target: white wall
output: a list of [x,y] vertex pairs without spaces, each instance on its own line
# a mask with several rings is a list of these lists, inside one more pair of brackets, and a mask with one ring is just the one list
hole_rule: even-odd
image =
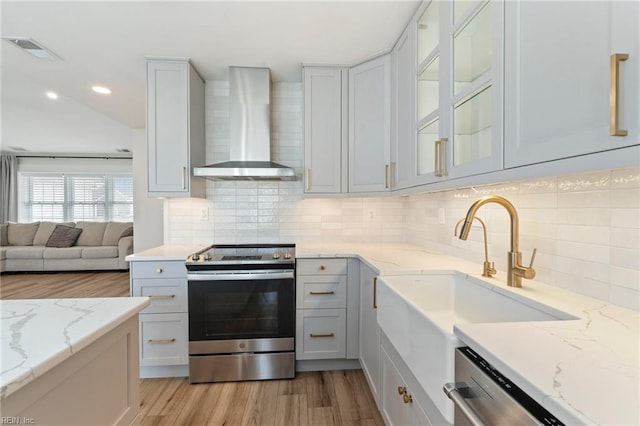
[[132,146],[133,162],[132,166],[133,182],[134,212],[134,251],[139,252],[163,244],[164,214],[163,215],[164,203],[161,199],[147,197],[147,143],[145,130],[132,130]]
[[[456,221],[465,215],[468,208],[475,199],[488,194],[501,194],[513,202],[520,215],[520,246],[527,263],[533,247],[539,248],[535,266],[540,281],[640,311],[640,168],[634,168],[530,180],[458,190],[400,197],[304,199],[301,179],[303,138],[302,129],[302,85],[274,84],[272,146],[274,160],[297,168],[298,180],[294,182],[231,182],[209,181],[207,185],[207,199],[173,199],[164,201],[167,215],[164,244],[192,244],[270,242],[408,242],[477,262],[480,272],[484,255],[480,228],[473,228],[468,241],[460,241],[452,235]],[[207,163],[226,160],[228,153],[228,86],[226,82],[207,82]],[[509,230],[508,216],[501,206],[487,205],[480,210],[480,216],[488,224],[490,257],[498,269],[505,269]],[[444,211],[444,223],[439,223],[439,209]]]

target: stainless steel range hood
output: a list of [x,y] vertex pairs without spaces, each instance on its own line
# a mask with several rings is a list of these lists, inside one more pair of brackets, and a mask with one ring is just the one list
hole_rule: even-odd
[[270,108],[271,86],[270,69],[263,68],[229,67],[229,76],[230,157],[230,161],[194,168],[193,172],[195,176],[201,176],[214,179],[237,180],[295,180],[295,170],[271,161],[270,144]]

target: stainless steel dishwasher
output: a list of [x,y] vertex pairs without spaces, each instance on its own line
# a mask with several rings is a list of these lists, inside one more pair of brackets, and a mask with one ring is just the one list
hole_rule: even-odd
[[455,357],[455,383],[445,383],[443,390],[454,403],[455,407],[454,422],[455,426],[470,425],[476,426],[487,425],[523,426],[528,425],[565,425],[530,397],[470,348],[463,347],[456,349]]

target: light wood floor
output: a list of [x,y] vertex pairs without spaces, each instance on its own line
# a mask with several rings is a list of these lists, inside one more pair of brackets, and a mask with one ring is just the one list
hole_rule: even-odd
[[[270,425],[274,426],[321,425],[384,425],[361,369],[339,371],[298,373],[294,380],[278,380],[190,385],[186,378],[157,379],[141,379],[141,410],[138,418],[141,425]],[[129,274],[120,272],[102,272],[98,273],[8,274],[0,276],[0,299],[111,297],[129,296]]]
[[140,425],[266,425],[278,426],[311,425],[384,425],[361,370],[297,373],[294,380],[279,380],[206,384],[189,384],[187,379],[142,379]]
[[129,272],[99,272],[91,273],[73,272],[71,273],[26,273],[4,274],[0,276],[0,299],[64,298],[111,297],[124,297],[130,295],[129,284]]

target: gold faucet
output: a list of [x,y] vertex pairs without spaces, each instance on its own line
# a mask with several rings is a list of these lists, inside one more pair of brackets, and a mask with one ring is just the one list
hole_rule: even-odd
[[[485,259],[483,265],[483,271],[482,276],[491,277],[496,274],[496,270],[493,262],[489,262],[488,253],[487,235],[487,231],[485,223],[478,217],[473,217],[482,225],[483,231],[484,245],[484,249]],[[458,231],[459,225],[466,219],[462,217],[457,223],[454,230],[454,236],[458,236]]]
[[511,231],[511,236],[510,251],[508,252],[507,285],[514,287],[522,287],[521,282],[522,278],[531,279],[535,278],[535,271],[532,267],[535,256],[538,249],[534,249],[530,263],[528,267],[521,265],[522,254],[519,250],[519,224],[518,215],[516,209],[508,200],[503,197],[495,195],[483,197],[474,202],[469,209],[463,223],[460,233],[460,239],[465,240],[468,238],[472,223],[475,217],[477,210],[484,205],[491,202],[496,203],[504,207],[510,215]]

